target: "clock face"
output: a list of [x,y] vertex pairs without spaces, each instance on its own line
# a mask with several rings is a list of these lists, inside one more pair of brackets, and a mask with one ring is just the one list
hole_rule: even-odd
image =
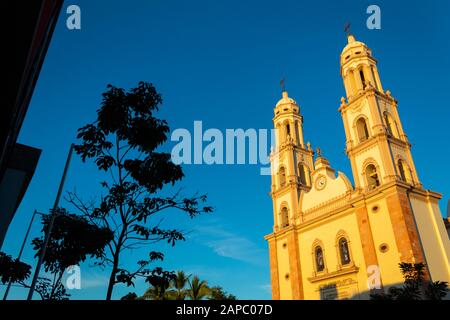
[[325,176],[320,176],[316,179],[315,186],[317,190],[323,190],[321,189],[325,188],[327,180]]

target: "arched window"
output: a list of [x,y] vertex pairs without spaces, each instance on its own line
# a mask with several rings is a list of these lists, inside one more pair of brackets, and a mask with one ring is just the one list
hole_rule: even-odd
[[373,84],[377,90],[378,88],[379,90],[379,87],[376,76],[376,71],[374,67],[372,66],[370,66],[370,71],[372,78],[373,80],[374,78],[375,83]]
[[360,68],[359,72],[362,83],[363,89],[367,88],[366,87],[366,82],[363,70],[361,69]]
[[305,185],[305,187],[308,183],[307,176],[309,173],[308,168],[307,170],[306,166],[301,163],[299,163],[298,166],[299,178],[300,184]]
[[406,181],[404,182],[409,182],[412,180],[408,165],[401,159],[399,159],[397,164],[401,180]]
[[291,134],[290,125],[288,122],[286,125],[286,136],[290,136]]
[[398,132],[396,124],[392,117],[389,113],[385,111],[383,114],[384,119],[388,134],[397,138],[399,137],[398,134]]
[[367,183],[369,190],[371,190],[379,186],[380,184],[380,182],[378,174],[376,168],[373,164],[371,164],[367,166],[365,171]]
[[299,133],[299,128],[300,126],[298,121],[295,121],[294,125],[295,135],[295,139],[298,144],[300,144],[301,143]]
[[362,142],[368,139],[369,137],[369,133],[366,121],[364,118],[361,118],[357,120],[356,125],[359,142]]
[[387,112],[384,112],[383,114],[388,134],[393,135],[392,130],[392,125],[390,121],[389,116]]
[[316,267],[316,271],[319,272],[323,271],[325,267],[323,252],[322,248],[319,246],[317,246],[314,251],[315,261]]
[[282,187],[286,185],[286,174],[285,169],[284,167],[280,167],[278,175],[279,177],[279,183],[280,187]]
[[351,260],[350,255],[347,239],[345,237],[341,237],[338,242],[339,249],[339,253],[341,265],[345,265],[349,264]]
[[398,162],[398,167],[401,179],[404,181],[406,181],[406,177],[405,170],[403,163],[402,159],[401,161],[400,159]]
[[281,227],[283,228],[289,226],[289,220],[288,209],[285,207],[284,206],[281,210]]

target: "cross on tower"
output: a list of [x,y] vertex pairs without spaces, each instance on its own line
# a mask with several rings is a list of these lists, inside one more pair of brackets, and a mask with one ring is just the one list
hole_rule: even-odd
[[348,34],[346,35],[350,35],[350,27],[352,25],[348,22],[347,22],[344,29],[344,32]]
[[282,78],[280,82],[280,85],[282,89],[282,93],[283,92],[287,91],[285,89],[285,78]]

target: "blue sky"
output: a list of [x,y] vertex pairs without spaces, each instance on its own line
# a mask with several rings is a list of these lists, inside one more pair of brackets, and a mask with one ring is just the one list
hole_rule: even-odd
[[[45,211],[52,206],[67,152],[78,128],[93,120],[103,91],[108,83],[128,88],[143,80],[154,83],[165,99],[160,116],[168,120],[171,127],[193,129],[193,120],[202,120],[204,128],[272,128],[273,107],[280,97],[279,80],[285,76],[288,93],[299,102],[304,120],[304,137],[315,147],[320,146],[333,167],[351,176],[350,164],[344,153],[344,130],[338,107],[344,91],[339,72],[339,55],[346,42],[343,26],[349,20],[356,38],[369,44],[378,60],[382,84],[399,100],[399,112],[406,132],[412,144],[415,163],[424,186],[444,194],[440,207],[444,213],[450,193],[450,171],[442,169],[450,156],[448,123],[450,90],[449,62],[450,5],[448,1],[250,1],[80,1],[66,2],[57,25],[18,142],[41,148],[43,152],[33,180],[11,226],[2,250],[16,255],[33,210]],[[270,177],[259,175],[259,165],[198,166],[184,166],[186,177],[179,185],[187,193],[208,192],[210,203],[217,209],[213,214],[192,220],[174,214],[166,218],[167,226],[177,226],[190,231],[188,241],[170,249],[163,245],[130,252],[123,258],[126,265],[142,258],[148,250],[161,249],[166,253],[165,268],[197,274],[243,299],[270,299],[270,279],[267,246],[262,236],[271,232],[273,221],[271,200],[269,196]],[[99,176],[94,167],[75,158],[69,172],[65,190],[76,190],[87,198],[100,196]],[[75,299],[104,299],[108,273],[86,263],[82,265],[82,289],[70,292]],[[82,14],[82,30],[70,32],[65,26],[65,8],[71,4],[79,4]],[[365,25],[367,7],[370,3],[381,6],[382,30],[368,30]],[[114,297],[118,298],[130,291],[145,292],[146,285],[139,281],[135,288],[116,287]],[[34,265],[32,249],[27,245],[23,260]],[[14,287],[10,297],[25,298],[25,291]],[[39,235],[40,226],[37,222],[32,229],[32,237]]]

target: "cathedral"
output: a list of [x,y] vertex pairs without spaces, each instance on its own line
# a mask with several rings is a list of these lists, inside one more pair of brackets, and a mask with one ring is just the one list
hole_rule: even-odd
[[352,299],[369,299],[371,293],[385,292],[389,287],[403,284],[403,279],[399,266],[400,262],[418,263],[423,261],[426,265],[426,277],[434,281],[450,281],[450,242],[438,203],[442,196],[438,193],[424,188],[420,181],[411,152],[411,145],[403,129],[397,106],[397,101],[390,92],[384,90],[372,50],[364,43],[357,40],[349,33],[348,42],[340,56],[340,70],[347,98],[341,97],[340,109],[346,137],[346,152],[351,164],[354,185],[342,172],[334,170],[327,159],[321,154],[320,149],[314,152],[309,143],[305,144],[303,132],[303,118],[298,104],[283,90],[282,97],[275,106],[273,122],[276,129],[276,148],[271,155],[272,178],[270,195],[273,201],[274,224],[272,233],[265,237],[269,246],[272,298],[285,300]]

